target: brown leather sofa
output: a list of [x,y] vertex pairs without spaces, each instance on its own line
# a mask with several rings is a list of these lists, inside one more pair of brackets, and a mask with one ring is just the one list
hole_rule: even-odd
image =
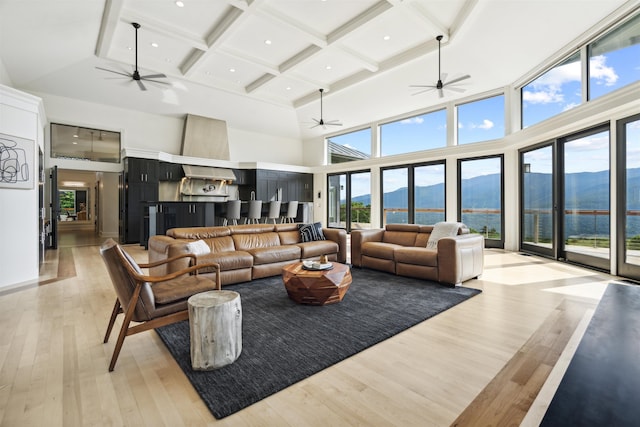
[[[283,266],[302,260],[318,260],[324,254],[329,260],[344,263],[347,257],[347,239],[345,230],[322,228],[326,240],[302,242],[297,223],[290,224],[252,224],[232,226],[176,228],[168,230],[166,235],[151,236],[149,240],[149,262],[151,263],[194,251],[188,243],[203,240],[212,252],[197,256],[197,263],[216,263],[220,265],[222,286],[280,274]],[[189,259],[181,259],[162,266],[151,268],[150,273],[154,275],[165,275],[188,267]],[[214,275],[213,271],[200,270],[200,276]]]
[[483,272],[483,259],[484,237],[479,234],[472,234],[465,225],[459,224],[458,235],[451,237],[443,237],[437,241],[437,249],[428,249],[426,246],[434,226],[430,225],[400,224],[389,224],[383,229],[352,230],[351,235],[351,261],[353,266],[371,268],[405,276],[427,279],[450,285],[458,285],[467,280],[478,277]]

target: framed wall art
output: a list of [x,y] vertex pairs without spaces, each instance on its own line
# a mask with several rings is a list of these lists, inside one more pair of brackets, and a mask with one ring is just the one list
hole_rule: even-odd
[[34,174],[36,170],[34,163],[34,141],[5,134],[0,133],[0,188],[27,189],[33,189],[34,185]]

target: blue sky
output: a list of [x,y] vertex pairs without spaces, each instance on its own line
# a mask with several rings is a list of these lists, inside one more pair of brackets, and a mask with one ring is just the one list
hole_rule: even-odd
[[[523,110],[523,127],[527,127],[582,104],[582,81],[580,55],[579,51],[522,88]],[[616,46],[616,34],[612,32],[609,38],[603,38],[597,48],[600,52],[589,59],[589,84],[590,98],[595,99],[612,91],[640,80],[640,43],[614,50],[608,50],[609,45]],[[430,113],[380,125],[381,152],[383,156],[438,148],[446,146],[446,110],[440,109]],[[457,139],[459,144],[463,144],[503,138],[505,131],[504,96],[502,95],[458,105]],[[565,165],[568,172],[604,170],[609,167],[609,137],[599,134],[585,138],[573,144],[580,144],[580,161]],[[348,146],[371,155],[371,129],[367,129],[329,138],[334,142]],[[485,162],[476,162],[465,167],[465,178],[489,173],[493,168],[487,168]],[[439,181],[440,173],[434,170],[424,174],[418,185],[429,185]],[[628,154],[631,168],[632,161],[640,164],[640,143],[637,148],[631,148]],[[370,192],[364,178],[359,186],[353,185],[352,194],[366,194]],[[638,141],[640,136],[640,126],[629,126],[629,141]],[[391,191],[396,186],[391,181],[385,187],[385,191]],[[397,185],[405,182],[400,178]]]

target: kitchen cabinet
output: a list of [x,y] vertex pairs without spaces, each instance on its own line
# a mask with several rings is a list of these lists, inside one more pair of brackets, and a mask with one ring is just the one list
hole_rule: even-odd
[[184,171],[182,165],[173,163],[165,162],[159,162],[159,181],[180,182],[184,175]]
[[122,234],[119,239],[124,243],[138,243],[144,240],[144,221],[149,218],[145,208],[145,202],[155,202],[158,198],[158,185],[159,163],[157,160],[130,158],[124,158],[124,184],[120,190],[124,193],[121,199],[124,203],[123,216],[123,223]]
[[155,234],[164,235],[168,229],[179,227],[196,227],[211,226],[215,225],[215,202],[158,202],[156,210],[156,227]]
[[256,170],[256,184],[255,189],[256,195],[256,199],[267,201],[276,200],[279,194],[279,200],[285,202],[294,200],[301,201],[313,201],[313,174],[283,171],[263,170]]

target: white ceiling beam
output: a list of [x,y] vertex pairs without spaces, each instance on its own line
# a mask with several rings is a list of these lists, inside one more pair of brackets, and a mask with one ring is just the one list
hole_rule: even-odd
[[392,5],[385,0],[384,0],[377,3],[368,9],[333,31],[327,36],[328,43],[331,44],[343,38],[365,24],[383,13],[393,7]]
[[378,62],[364,55],[345,46],[334,46],[342,52],[358,62],[366,69],[369,71],[374,72],[378,71],[379,67]]
[[194,48],[202,50],[206,50],[208,46],[204,40],[192,33],[190,33],[179,28],[166,23],[148,18],[146,15],[142,15],[130,10],[127,9],[123,10],[121,21],[122,20],[127,23],[136,22],[140,24],[142,29],[146,29],[153,32],[166,36],[170,38],[179,40]]
[[263,5],[262,7],[256,10],[256,13],[278,24],[282,24],[299,33],[301,37],[313,44],[320,47],[326,47],[328,43],[326,37],[312,28],[288,16],[273,8]]
[[123,6],[124,0],[106,0],[97,42],[95,52],[96,56],[103,58],[107,56],[109,52],[109,49],[113,42],[113,38],[115,31]]

